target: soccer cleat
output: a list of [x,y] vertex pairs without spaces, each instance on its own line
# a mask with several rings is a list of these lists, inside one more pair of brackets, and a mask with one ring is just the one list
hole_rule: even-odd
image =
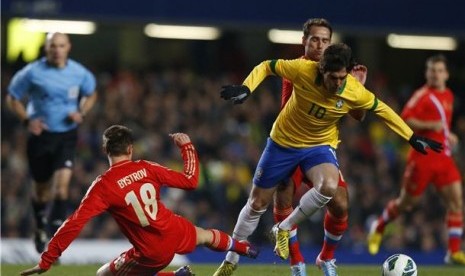
[[213,275],[214,276],[228,276],[232,275],[234,271],[237,267],[238,266],[227,261],[223,261],[221,265],[215,272]]
[[367,240],[368,250],[371,255],[376,255],[379,251],[382,240],[382,233],[380,233],[376,231],[377,225],[377,221],[374,221],[371,226],[369,232],[367,236]]
[[278,224],[275,224],[272,228],[271,232],[272,236],[275,241],[275,244],[274,253],[282,259],[285,260],[289,257],[289,241],[290,231],[288,230],[283,230],[278,227]]
[[457,265],[465,265],[465,253],[462,251],[458,251],[452,254],[448,251],[447,255],[445,256],[444,260],[446,264]]
[[180,268],[175,271],[174,270],[174,275],[177,276],[195,276],[195,275],[192,271],[191,267],[188,265],[186,265]]
[[306,268],[305,264],[306,263],[300,262],[295,265],[293,265],[289,268],[291,268],[291,276],[306,276]]
[[35,232],[34,241],[36,250],[38,253],[42,253],[45,249],[48,239],[46,231],[42,229],[37,229]]
[[247,252],[247,253],[242,256],[245,256],[254,259],[256,259],[258,257],[259,253],[260,252],[258,248],[251,244],[247,241],[239,241],[242,243],[246,243],[248,245]]
[[317,256],[315,263],[321,271],[322,270],[325,276],[338,276],[336,268],[338,267],[335,265],[336,259],[326,260],[321,260],[320,255]]

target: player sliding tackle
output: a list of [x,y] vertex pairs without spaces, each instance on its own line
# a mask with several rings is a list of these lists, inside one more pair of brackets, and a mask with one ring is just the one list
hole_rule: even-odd
[[[305,175],[315,186],[301,197],[299,205],[289,217],[273,228],[273,233],[276,239],[275,253],[283,259],[287,259],[289,255],[289,230],[327,204],[335,194],[339,178],[339,167],[335,151],[338,144],[338,121],[351,110],[363,110],[372,111],[385,122],[385,124],[407,141],[417,151],[426,154],[428,148],[438,152],[442,150],[441,143],[415,135],[408,125],[388,106],[379,100],[349,73],[354,65],[351,50],[347,45],[341,43],[329,46],[325,51],[320,63],[304,59],[288,60],[272,60],[261,62],[248,76],[242,85],[229,85],[222,88],[221,97],[236,104],[242,104],[268,75],[277,75],[290,80],[294,85],[294,91],[289,101],[274,122],[266,147],[257,166],[253,180],[254,184],[247,203],[241,212],[234,231],[234,237],[245,240],[257,226],[259,218],[271,201],[277,185],[288,177],[297,166],[301,167]],[[324,266],[326,275],[336,275],[336,266],[332,265]],[[251,209],[252,204],[255,208]]]
[[258,251],[246,241],[235,240],[225,233],[215,229],[205,229],[195,226],[191,222],[167,209],[160,200],[160,190],[163,185],[188,190],[194,189],[198,186],[199,163],[196,151],[188,135],[181,133],[170,134],[173,141],[180,150],[184,164],[184,172],[176,172],[156,163],[144,160],[133,161],[133,139],[132,132],[129,128],[115,124],[104,131],[103,138],[103,149],[107,155],[110,167],[105,173],[97,177],[90,187],[77,210],[62,225],[51,240],[38,265],[22,272],[21,275],[30,275],[47,271],[76,237],[88,221],[93,217],[107,211],[116,221],[123,234],[129,239],[133,247],[110,262],[103,265],[97,272],[97,276],[118,275],[152,275],[165,276],[169,275],[184,276],[192,275],[191,270],[184,268],[175,272],[158,272],[168,265],[176,254],[184,254],[192,252],[197,245],[204,245],[215,251],[232,251],[251,258],[257,258]]

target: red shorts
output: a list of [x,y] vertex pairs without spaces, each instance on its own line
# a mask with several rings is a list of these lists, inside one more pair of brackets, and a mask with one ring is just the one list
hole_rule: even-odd
[[[300,188],[302,183],[304,183],[310,188],[311,188],[313,187],[313,183],[305,177],[304,176],[300,167],[298,167],[294,172],[291,178],[293,178],[292,179],[294,183],[295,189],[294,191],[298,191]],[[340,171],[339,170],[339,175],[340,175],[339,179],[338,186],[341,187],[347,188],[347,184],[344,179]]]
[[430,152],[426,155],[414,152],[411,152],[408,157],[406,167],[403,178],[403,184],[406,190],[410,195],[415,196],[421,195],[425,190],[429,183],[432,183],[438,190],[445,186],[461,180],[461,176],[453,158],[444,154],[441,154]]
[[[196,248],[197,238],[195,226],[188,220],[178,215],[174,215],[165,231],[159,236],[152,238],[148,235],[146,240],[149,246],[145,247],[153,249],[145,254],[138,250],[134,247],[122,253],[110,263],[110,271],[115,275],[153,275],[169,265],[175,254],[186,254],[192,252]],[[154,239],[163,241],[156,244],[149,242]]]

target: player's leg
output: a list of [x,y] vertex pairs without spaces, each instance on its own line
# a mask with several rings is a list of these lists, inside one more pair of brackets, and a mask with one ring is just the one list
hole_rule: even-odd
[[406,187],[418,187],[420,186],[413,182],[407,182],[401,189],[400,194],[398,198],[390,200],[385,207],[382,213],[371,225],[367,238],[368,250],[370,254],[375,255],[378,253],[381,244],[384,231],[387,225],[398,217],[402,213],[407,210],[410,210],[420,202],[423,189],[417,193],[412,194],[408,191]]
[[122,253],[115,259],[103,265],[97,270],[96,275],[99,276],[127,275],[137,275],[144,276],[161,275],[165,276],[170,275],[189,276],[194,274],[175,274],[175,272],[158,272],[160,271],[169,265],[174,256],[174,253],[168,253],[173,255],[171,256],[167,256],[166,260],[162,262],[157,262],[156,266],[151,266],[143,265],[139,262],[139,258],[146,258],[139,252],[136,253],[134,248],[129,249],[129,250]]
[[53,235],[63,223],[66,220],[68,212],[68,190],[69,185],[72,175],[72,170],[68,168],[63,168],[56,170],[53,177],[54,197],[50,214],[49,226],[50,234]]
[[68,132],[54,135],[51,141],[55,143],[56,149],[54,153],[53,160],[54,172],[53,177],[54,197],[49,220],[50,228],[50,233],[53,235],[66,219],[68,214],[68,201],[69,185],[71,180],[73,163],[75,158],[76,145],[77,141],[77,130],[73,130]]
[[[275,223],[279,223],[289,216],[293,210],[293,200],[296,188],[296,187],[301,186],[294,183],[302,183],[302,173],[300,169],[301,168],[297,168],[292,177],[288,183],[281,183],[278,188],[275,194],[274,201],[273,215]],[[306,275],[305,261],[301,252],[297,234],[297,226],[293,226],[295,227],[290,231],[289,244],[291,272],[293,276],[302,276]]]
[[430,167],[431,163],[420,160],[414,155],[410,155],[408,159],[407,164],[402,181],[400,195],[395,199],[390,200],[386,205],[381,215],[371,224],[367,238],[368,252],[373,255],[378,253],[381,244],[384,231],[387,225],[398,217],[400,213],[413,208],[421,199],[421,197],[434,174],[434,168]]
[[335,260],[334,255],[336,248],[348,226],[348,212],[349,200],[348,196],[347,185],[341,176],[337,190],[335,195],[327,205],[327,209],[324,221],[324,226],[325,236],[322,249],[316,260],[316,265],[325,272],[325,275],[335,275]]
[[327,146],[319,146],[303,150],[304,155],[302,159],[301,166],[305,172],[305,176],[314,184],[313,188],[303,195],[297,208],[282,222],[274,227],[273,231],[276,238],[276,242],[275,251],[278,256],[284,259],[288,257],[289,251],[288,244],[284,240],[288,238],[289,232],[293,226],[298,224],[302,221],[313,215],[315,212],[323,207],[329,202],[336,192],[339,180],[339,170],[337,160],[333,149]]
[[447,207],[446,218],[445,217],[448,233],[448,251],[444,261],[449,264],[454,264],[465,265],[465,254],[461,249],[461,243],[463,235],[463,200],[462,196],[463,192],[461,175],[453,159],[448,156],[442,155],[438,161],[436,167],[438,170],[433,182],[439,194]]
[[27,151],[28,161],[31,174],[32,175],[35,194],[32,198],[32,204],[34,216],[36,223],[36,229],[34,233],[34,239],[35,247],[38,253],[42,253],[43,252],[48,241],[48,225],[47,212],[48,206],[52,198],[51,185],[51,180],[53,172],[53,168],[50,166],[51,162],[51,157],[49,153],[48,141],[41,136],[30,135],[28,138]]
[[34,216],[36,223],[36,229],[34,233],[34,242],[37,253],[42,253],[45,249],[45,247],[49,239],[48,232],[47,207],[52,197],[51,188],[50,182],[38,182],[34,181],[34,187],[36,194],[32,200],[32,204]]
[[[258,225],[261,215],[266,212],[267,207],[272,200],[276,188],[262,188],[254,185],[250,193],[249,198],[246,204],[242,209],[238,217],[236,224],[234,228],[232,237],[236,240],[243,241],[247,240],[250,235],[254,232]],[[225,260],[222,265],[217,271],[220,270],[225,266],[235,268],[239,260],[239,254],[230,250],[226,256]],[[214,274],[217,275],[231,275],[229,274]],[[232,274],[232,270],[228,268],[227,271],[231,270]]]
[[[281,147],[275,143],[269,138],[265,149],[262,154],[256,169],[253,180],[253,186],[246,204],[241,211],[237,220],[232,237],[237,240],[246,240],[251,235],[258,225],[260,217],[265,212],[275,193],[277,184],[283,180],[288,178],[297,165],[294,150]],[[222,275],[232,275],[233,272],[239,260],[239,254],[231,251],[227,253],[225,260],[219,268],[215,272],[214,276]]]
[[258,255],[258,249],[253,246],[246,240],[240,241],[219,230],[215,229],[204,229],[196,226],[197,244],[200,245],[204,245],[211,249],[211,250],[223,252],[227,251],[231,251],[235,252],[240,255],[245,256],[252,258],[256,258]]
[[446,218],[446,222],[448,233],[448,251],[444,261],[449,264],[454,264],[465,265],[465,253],[461,249],[461,244],[463,233],[463,210],[462,189],[462,185],[460,181],[456,181],[448,185],[442,187],[438,191],[447,206]]

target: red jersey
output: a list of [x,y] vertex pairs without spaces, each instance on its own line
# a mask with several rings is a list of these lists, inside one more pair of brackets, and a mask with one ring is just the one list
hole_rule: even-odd
[[137,251],[147,258],[147,262],[159,259],[164,256],[163,251],[168,249],[163,246],[178,233],[177,224],[169,223],[176,214],[164,206],[160,199],[160,188],[164,185],[184,189],[193,189],[197,187],[199,171],[199,163],[196,151],[191,142],[180,147],[184,164],[184,173],[174,171],[159,164],[143,160],[136,161],[126,160],[114,164],[103,174],[97,177],[88,190],[79,207],[62,225],[51,240],[46,251],[42,254],[39,266],[44,269],[48,269],[52,264],[78,235],[86,223],[92,218],[106,211],[115,219],[120,229]]
[[443,91],[439,91],[425,85],[416,91],[408,101],[401,115],[404,120],[415,119],[425,121],[442,121],[444,127],[441,131],[425,130],[418,130],[417,134],[443,143],[444,147],[443,154],[450,156],[451,154],[451,150],[448,139],[450,132],[452,117],[454,96],[451,90],[447,88]]
[[[283,109],[285,105],[288,101],[292,94],[293,90],[293,84],[290,80],[283,78],[282,81],[282,93],[281,106],[281,110]],[[305,58],[305,56],[300,57],[303,58]]]

